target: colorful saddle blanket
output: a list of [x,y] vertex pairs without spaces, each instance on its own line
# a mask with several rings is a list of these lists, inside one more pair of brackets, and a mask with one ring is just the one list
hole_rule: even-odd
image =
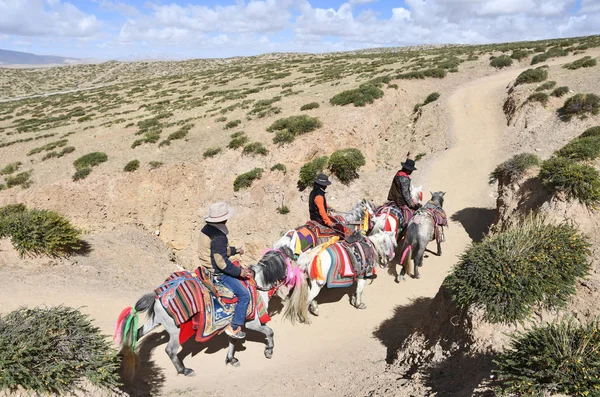
[[428,202],[427,204],[415,212],[415,215],[422,215],[413,217],[413,222],[417,224],[421,224],[424,219],[429,219],[433,223],[434,227],[434,236],[435,240],[439,243],[443,241],[444,237],[443,231],[443,227],[448,225],[447,215],[443,209],[433,202]]
[[[407,207],[403,207],[399,208],[393,201],[388,201],[381,206],[377,208],[375,212],[375,216],[377,217],[384,213],[396,220],[397,225],[399,225],[398,230],[396,230],[397,234],[400,230],[404,230],[408,224],[414,213],[414,211]],[[386,219],[386,222],[384,227],[384,231],[394,231],[389,220]]]
[[[219,295],[217,298],[194,274],[185,271],[172,273],[167,280],[154,291],[159,301],[180,328],[180,343],[187,341],[191,336],[196,335],[196,341],[205,342],[223,331],[226,326],[230,323],[233,316],[237,299],[231,291],[215,279],[213,284]],[[265,324],[270,320],[267,311],[265,302],[257,292],[255,284],[251,282],[245,282],[251,297],[247,313],[247,319],[252,319],[258,315],[261,323]]]
[[[297,243],[294,252],[299,255],[299,254],[328,241],[333,237],[338,235],[334,230],[326,226],[320,224],[314,221],[308,221],[306,224],[293,231],[288,232],[287,236],[291,238],[295,232],[297,236]],[[333,216],[332,218],[340,222],[344,221],[343,217],[339,216]]]
[[[332,244],[325,249],[325,254],[329,255],[332,264],[326,277],[327,287],[332,288],[350,287],[358,277],[369,277],[375,274],[375,254],[370,242],[365,237],[361,240],[351,244],[343,241]],[[319,254],[313,261],[310,272],[312,277],[320,278],[318,275],[322,274]]]

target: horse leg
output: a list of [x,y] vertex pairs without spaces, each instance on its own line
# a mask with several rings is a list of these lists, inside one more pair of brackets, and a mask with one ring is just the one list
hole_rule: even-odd
[[143,326],[138,329],[138,334],[137,339],[139,340],[153,330],[160,326],[160,323],[156,321],[155,311],[157,305],[161,307],[162,309],[162,306],[158,300],[156,300],[154,306],[155,306],[153,310],[154,310],[149,316],[146,322]]
[[351,304],[357,308],[358,309],[362,309],[360,310],[366,309],[367,306],[362,302],[362,294],[366,283],[366,279],[364,278],[359,278],[357,282],[357,286],[355,294],[351,300]]
[[322,287],[323,286],[320,286],[316,280],[311,279],[310,282],[310,288],[308,296],[308,304],[309,310],[313,315],[318,316],[319,316],[318,304],[317,303],[315,299],[316,297],[319,293]]
[[180,347],[179,336],[180,329],[176,325],[174,321],[166,312],[160,303],[155,304],[155,313],[154,317],[156,322],[162,325],[169,335],[169,341],[165,349],[167,354],[173,363],[176,369],[178,374],[183,374],[186,376],[195,376],[195,372],[191,369],[184,366],[178,356],[178,352]]
[[251,321],[245,324],[247,328],[261,333],[265,335],[267,339],[267,344],[265,348],[264,354],[267,359],[271,359],[272,357],[274,345],[274,334],[273,330],[269,327],[260,323],[259,319],[257,317]]
[[425,244],[419,244],[415,256],[413,257],[414,261],[414,278],[418,279],[420,278],[419,269],[422,265],[425,248]]
[[235,351],[235,346],[236,340],[232,339],[234,338],[229,337],[229,341],[228,350],[226,358],[226,365],[230,364],[234,367],[238,367],[241,365],[238,359],[234,357]]

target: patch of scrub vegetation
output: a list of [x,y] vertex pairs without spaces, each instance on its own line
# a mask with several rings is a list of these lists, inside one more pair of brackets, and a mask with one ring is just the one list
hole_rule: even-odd
[[506,55],[501,55],[503,56],[495,57],[491,59],[490,66],[491,66],[498,69],[502,69],[502,68],[511,66],[513,62],[512,58]]
[[587,56],[570,63],[563,65],[563,68],[571,70],[576,70],[582,68],[592,67],[597,65],[597,61],[590,56]]
[[554,81],[548,81],[541,85],[542,86],[537,87],[535,91],[538,92],[552,89],[553,88],[556,86],[556,82]]
[[140,164],[139,160],[135,159],[137,160],[133,160],[127,163],[124,168],[124,172],[133,172],[139,169]]
[[30,179],[31,171],[25,171],[27,172],[22,172],[15,175],[9,175],[5,180],[6,188],[11,188],[16,186],[20,186],[25,189],[31,186],[32,182]]
[[426,97],[425,101],[421,104],[416,104],[413,110],[416,111],[421,108],[421,107],[433,102],[437,101],[441,95],[437,92],[433,92]]
[[159,168],[163,165],[163,163],[159,161],[150,161],[149,164],[151,170]]
[[266,156],[269,152],[264,146],[262,143],[258,142],[254,142],[246,145],[243,150],[242,154],[245,155],[261,155]]
[[87,177],[91,172],[93,167],[95,167],[108,160],[108,158],[106,154],[102,152],[91,152],[81,157],[74,161],[76,172],[73,177],[73,181],[81,180]]
[[231,140],[227,147],[234,150],[245,145],[249,142],[249,138],[247,136],[244,131],[240,131],[230,135],[231,139]]
[[547,79],[548,75],[548,69],[541,67],[534,69],[528,69],[520,74],[516,79],[515,86],[525,84],[529,84],[543,81]]
[[542,104],[543,106],[547,105],[549,99],[549,95],[545,93],[541,92],[537,92],[532,94],[527,98],[527,102],[538,102]]
[[593,94],[576,94],[566,100],[563,106],[557,112],[561,120],[566,121],[570,121],[574,115],[581,118],[585,118],[589,115],[596,115],[600,113],[600,96]]
[[531,65],[543,62],[551,58],[562,57],[570,55],[568,51],[558,46],[556,46],[549,49],[545,52],[541,54],[536,55],[532,58]]
[[274,165],[269,169],[272,171],[280,171],[284,173],[285,174],[287,173],[287,169],[285,165],[280,163],[278,163]]
[[19,160],[18,162],[14,162],[7,165],[3,168],[0,171],[0,175],[9,175],[17,171],[18,171],[22,164]]
[[357,178],[358,178],[358,169],[366,164],[365,158],[361,151],[355,148],[348,148],[346,149],[338,150],[331,154],[329,158],[328,167],[331,172],[344,184],[348,184]]
[[535,154],[529,153],[519,153],[496,167],[489,177],[489,184],[497,183],[497,182],[506,186],[521,181],[525,175],[526,171],[532,168],[540,165],[541,161],[539,157]]
[[207,149],[206,149],[203,154],[203,158],[209,158],[213,157],[222,152],[222,148],[218,147],[212,147]]
[[250,187],[254,181],[260,179],[262,176],[263,168],[254,168],[254,169],[246,173],[237,176],[235,180],[233,185],[234,191],[238,191],[242,189]]
[[236,127],[240,125],[241,124],[241,120],[232,120],[227,123],[224,128],[227,129],[231,129]]
[[272,125],[267,128],[267,132],[276,132],[276,136],[274,137],[273,142],[279,144],[289,143],[293,141],[296,136],[311,132],[321,127],[322,123],[318,118],[305,115],[298,115],[296,116],[292,116],[275,121]]
[[327,165],[329,158],[328,156],[322,156],[315,159],[307,163],[302,166],[299,172],[299,176],[298,187],[303,190],[312,185],[318,174],[324,170]]
[[49,143],[40,147],[30,150],[27,155],[30,156],[44,151],[48,151],[56,149],[56,148],[66,146],[69,140],[65,139],[61,139],[61,140]]
[[591,207],[597,207],[600,202],[600,173],[593,167],[586,164],[578,163],[563,157],[554,157],[543,162],[539,176],[543,184],[553,193],[561,193],[566,194],[567,198],[577,200]]
[[563,86],[555,88],[551,94],[552,96],[557,97],[561,97],[565,95],[569,92],[569,87],[566,86]]
[[71,146],[67,146],[62,149],[63,150],[57,151],[51,151],[44,155],[45,156],[41,159],[43,160],[47,160],[53,158],[58,158],[62,157],[67,154],[69,154],[75,151],[75,147]]
[[319,103],[315,102],[311,102],[304,105],[299,109],[302,111],[309,110],[318,108],[320,107]]

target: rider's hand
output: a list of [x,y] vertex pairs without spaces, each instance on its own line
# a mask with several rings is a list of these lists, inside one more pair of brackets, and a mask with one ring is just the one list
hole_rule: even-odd
[[237,248],[237,251],[236,249],[237,254],[242,255],[246,252],[245,251],[243,247],[239,247],[241,248]]

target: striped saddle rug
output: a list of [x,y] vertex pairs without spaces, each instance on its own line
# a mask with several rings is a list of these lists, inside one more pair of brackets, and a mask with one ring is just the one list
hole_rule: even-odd
[[[195,334],[197,342],[205,342],[223,331],[231,321],[237,300],[233,293],[222,284],[215,282],[214,286],[220,296],[215,296],[200,280],[197,276],[186,271],[172,273],[166,281],[154,291],[158,300],[180,328],[180,343],[183,343]],[[251,297],[247,313],[247,319],[249,320],[259,316],[261,323],[265,324],[270,320],[265,303],[256,289],[256,285],[252,282],[246,282]]]
[[[326,226],[320,224],[314,221],[309,221],[304,225],[293,231],[288,232],[287,236],[292,238],[295,233],[297,237],[297,243],[293,250],[297,255],[319,245],[329,241],[333,237],[338,235],[334,230]],[[345,220],[340,216],[332,216],[331,218],[339,222],[343,222]]]
[[[394,217],[399,227],[397,231],[405,229],[413,215],[414,211],[407,207],[397,207],[393,201],[389,201],[378,207],[375,211],[375,216],[377,217],[384,213],[389,216]],[[393,231],[391,225],[387,219],[384,227],[384,231]]]

